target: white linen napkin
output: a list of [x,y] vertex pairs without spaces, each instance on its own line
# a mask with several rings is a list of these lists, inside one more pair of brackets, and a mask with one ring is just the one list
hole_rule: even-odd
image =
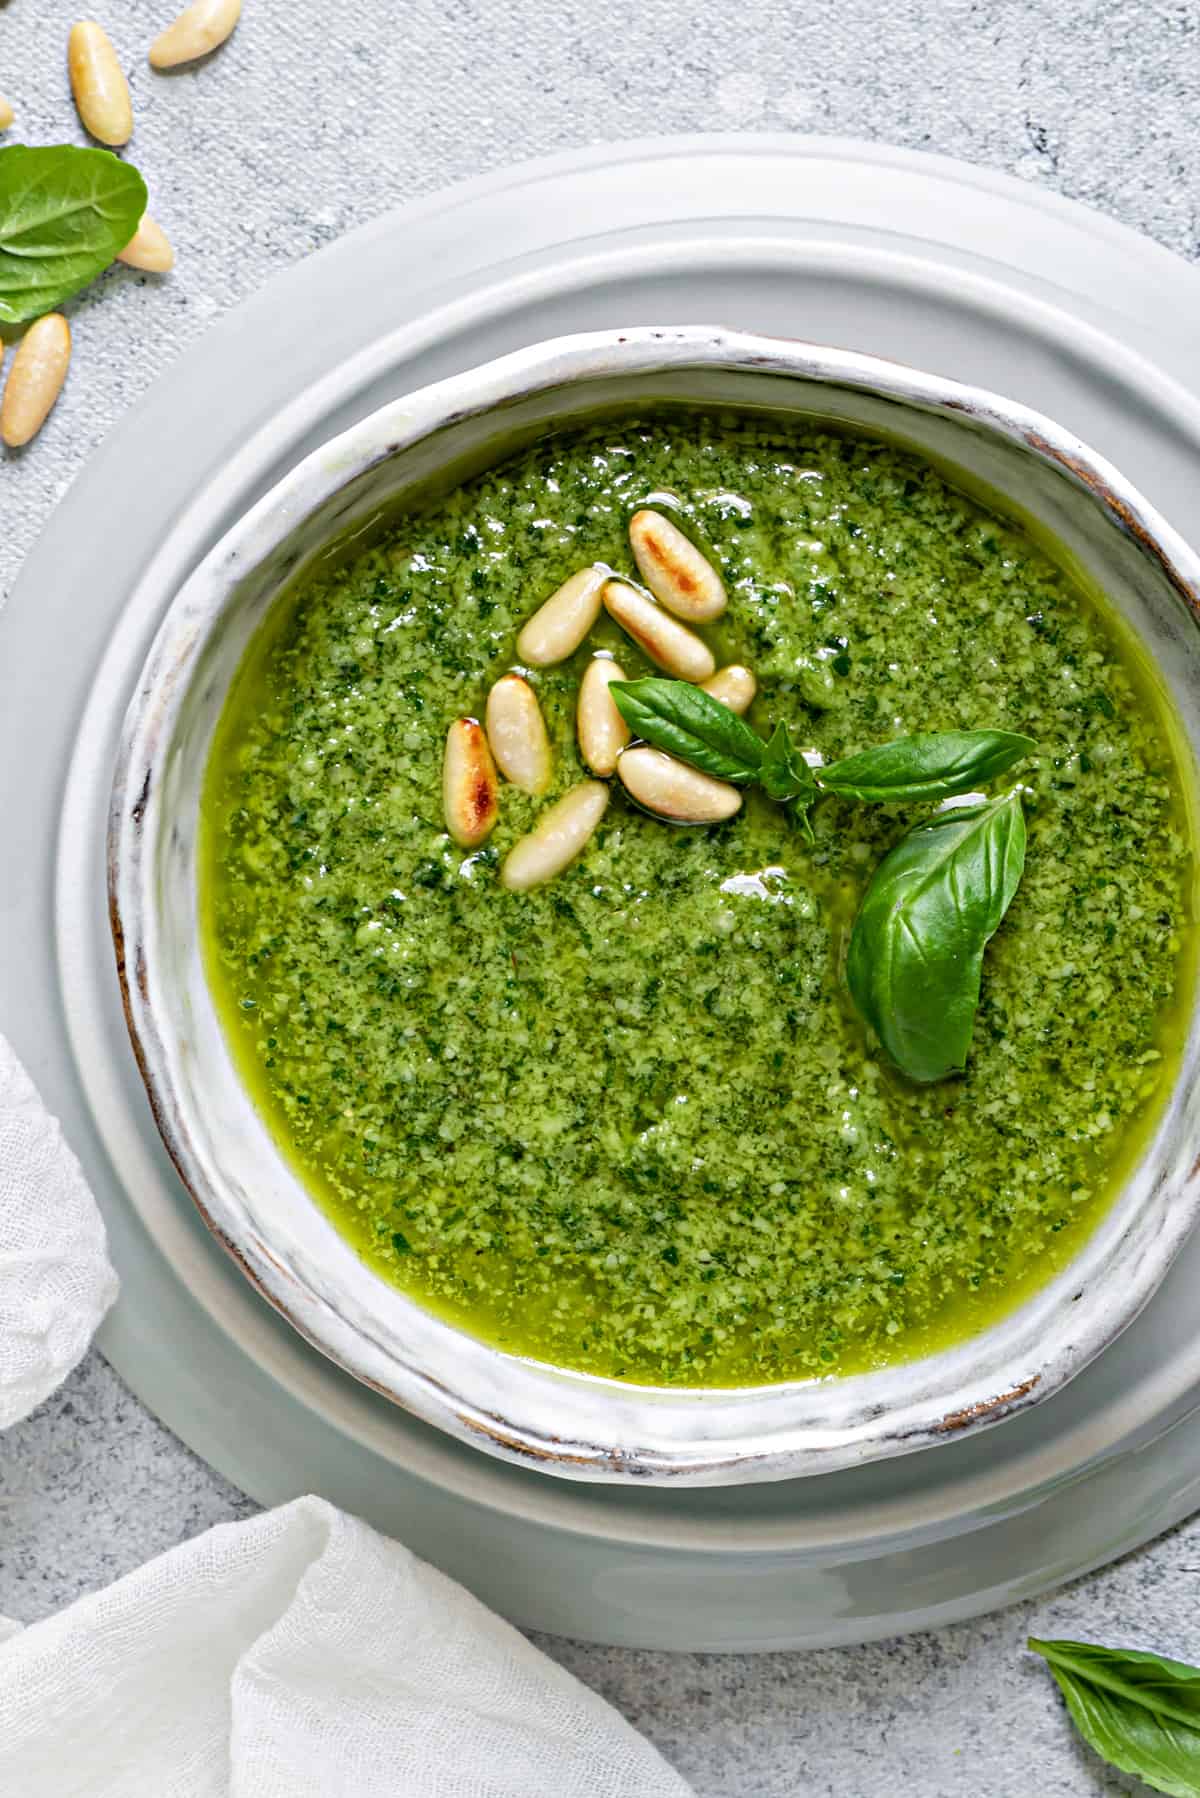
[[82,1358],[100,1321],[117,1295],[117,1280],[107,1256],[104,1224],[79,1164],[6,1040],[0,1035],[0,1429],[18,1420],[50,1394]]
[[241,1524],[223,1524],[0,1645],[0,1791],[27,1798],[369,1798],[688,1798],[689,1789],[646,1741],[608,1706],[445,1576],[320,1499],[310,1496]]
[[[645,1740],[610,1707],[450,1580],[357,1520],[310,1496],[243,1523],[219,1526],[25,1631],[0,1619],[0,1793],[5,1798],[462,1798],[689,1798],[689,1789]],[[99,1213],[77,1161],[6,1042],[0,1036],[0,1428],[47,1397],[79,1360],[117,1291]]]

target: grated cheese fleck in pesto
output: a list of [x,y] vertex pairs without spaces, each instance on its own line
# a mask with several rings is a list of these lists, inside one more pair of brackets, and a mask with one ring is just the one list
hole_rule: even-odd
[[[1190,981],[1192,848],[1171,732],[1114,621],[1023,532],[982,510],[921,462],[886,445],[676,415],[549,440],[442,499],[336,573],[309,583],[254,647],[227,706],[207,779],[203,902],[208,957],[232,1042],[263,1112],[319,1200],[372,1264],[420,1300],[508,1349],[601,1374],[674,1383],[756,1382],[860,1369],[914,1356],[982,1328],[1060,1268],[1095,1224],[1145,1141],[1174,1071]],[[722,568],[731,607],[705,634],[722,661],[746,661],[761,683],[750,721],[763,731],[781,717],[828,760],[909,731],[995,726],[1028,732],[1040,753],[1013,774],[1026,786],[1029,847],[1024,883],[988,954],[971,1060],[964,1079],[912,1089],[873,1054],[841,983],[846,934],[871,869],[918,811],[821,802],[811,849],[761,797],[724,827],[677,831],[633,811],[618,792],[585,856],[549,887],[509,895],[497,884],[498,861],[546,804],[504,787],[499,827],[484,848],[465,854],[444,833],[439,803],[442,741],[453,716],[479,714],[526,617],[572,570],[595,559],[632,571],[625,530],[631,510],[664,491]],[[562,667],[532,673],[556,753],[555,797],[583,775],[572,734],[577,683],[593,647],[615,650],[631,678],[652,670],[607,619],[589,645]]]

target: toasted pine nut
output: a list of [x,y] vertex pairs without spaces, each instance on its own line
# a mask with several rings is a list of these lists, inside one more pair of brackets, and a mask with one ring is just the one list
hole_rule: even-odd
[[640,745],[623,751],[617,765],[617,773],[625,787],[638,804],[660,816],[677,822],[693,824],[720,822],[732,817],[742,806],[742,795],[735,786],[714,778],[664,752],[646,745]]
[[656,598],[674,614],[692,622],[702,622],[718,616],[727,606],[726,590],[715,568],[671,519],[646,508],[632,515],[629,526],[630,543],[641,575]]
[[242,0],[194,0],[154,42],[149,53],[150,64],[158,70],[171,68],[206,55],[222,45],[234,31],[241,14]]
[[543,814],[534,829],[514,845],[501,868],[501,883],[511,891],[523,891],[549,880],[562,871],[583,849],[593,834],[608,804],[609,789],[599,782],[585,781],[574,787]]
[[459,718],[452,723],[447,736],[443,768],[443,802],[446,826],[453,839],[463,847],[474,847],[485,839],[495,825],[498,814],[498,779],[483,727],[473,718]]
[[715,672],[715,659],[703,641],[664,611],[647,596],[625,582],[609,580],[603,590],[604,605],[615,620],[657,665],[673,675],[696,684],[708,678]]
[[601,605],[601,591],[608,576],[603,569],[586,568],[569,577],[526,622],[517,639],[518,660],[530,666],[546,666],[563,661],[575,651],[597,621]]
[[74,25],[70,33],[68,48],[68,69],[74,100],[81,119],[88,132],[100,142],[111,147],[120,147],[129,141],[134,127],[129,87],[111,41],[101,26],[93,21],[83,21]]
[[537,795],[545,792],[551,781],[551,750],[541,710],[534,690],[520,674],[509,673],[496,682],[488,696],[485,719],[488,741],[495,761],[504,777],[527,793]]
[[39,431],[58,397],[66,377],[71,351],[71,335],[67,321],[61,314],[51,313],[37,319],[26,331],[15,352],[0,405],[0,436],[8,447],[19,447],[29,442]]
[[175,259],[172,247],[164,231],[149,214],[144,214],[134,235],[116,259],[134,268],[150,272],[165,273],[173,268]]
[[0,95],[0,131],[6,130],[14,123],[15,113],[11,103]]
[[620,666],[612,658],[596,657],[589,663],[580,686],[577,707],[577,734],[583,760],[595,775],[604,778],[613,775],[621,751],[630,739],[630,731],[608,691],[609,683],[627,678]]
[[709,680],[701,682],[703,690],[741,716],[747,711],[757,692],[757,681],[752,672],[742,665],[732,664],[719,669]]

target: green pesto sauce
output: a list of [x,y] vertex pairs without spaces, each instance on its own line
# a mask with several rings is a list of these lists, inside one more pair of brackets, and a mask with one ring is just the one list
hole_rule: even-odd
[[[1143,1146],[1171,1082],[1191,983],[1192,844],[1171,726],[1121,627],[1025,533],[982,510],[925,463],[886,445],[679,414],[547,440],[436,502],[344,567],[308,581],[252,647],[217,732],[206,792],[202,898],[206,954],[235,1054],[265,1117],[315,1196],[373,1266],[419,1300],[509,1350],[604,1375],[680,1384],[762,1382],[875,1367],[935,1349],[985,1327],[1063,1266],[1096,1223]],[[483,850],[464,854],[444,834],[440,801],[442,743],[455,715],[478,714],[524,620],[571,571],[596,559],[633,573],[625,526],[637,503],[664,492],[723,570],[731,605],[707,635],[721,661],[746,661],[762,685],[750,719],[763,733],[781,717],[828,760],[916,730],[996,726],[1030,733],[1040,752],[1011,775],[1025,787],[1029,842],[1024,882],[985,960],[982,998],[966,1077],[915,1089],[888,1068],[847,1001],[842,973],[847,932],[871,869],[922,809],[822,801],[809,849],[775,806],[754,798],[730,825],[682,831],[636,813],[618,790],[584,857],[546,888],[512,896],[498,885],[498,862],[546,804],[504,787],[499,825]],[[579,678],[596,646],[614,650],[630,678],[653,671],[607,619],[570,663],[533,675],[556,751],[555,796],[583,776],[572,729]]]

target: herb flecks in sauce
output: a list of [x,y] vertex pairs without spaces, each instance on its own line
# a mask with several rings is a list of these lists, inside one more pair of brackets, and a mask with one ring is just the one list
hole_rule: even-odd
[[[308,587],[251,658],[222,723],[207,794],[206,935],[232,1038],[264,1112],[329,1211],[373,1262],[416,1296],[508,1348],[601,1373],[680,1383],[756,1381],[860,1368],[914,1355],[981,1328],[1060,1268],[1092,1228],[1145,1137],[1174,1065],[1189,966],[1190,843],[1167,726],[1107,620],[1028,540],[953,492],[933,470],[891,448],[812,435],[725,429],[693,416],[550,441],[448,497],[338,574]],[[632,680],[655,672],[606,616],[569,662],[530,673],[554,747],[554,784],[544,801],[504,787],[499,825],[482,850],[459,850],[441,828],[440,765],[447,720],[477,713],[537,602],[585,563],[628,568],[627,519],[649,493],[684,495],[680,516],[718,561],[729,610],[701,631],[721,663],[745,663],[760,681],[750,724],[806,715],[805,736],[829,763],[899,735],[990,726],[1028,733],[1039,752],[1021,771],[1029,844],[1024,880],[988,953],[966,1077],[931,1089],[910,1087],[870,1054],[840,977],[847,937],[869,877],[914,818],[889,807],[822,801],[808,846],[758,791],[720,828],[674,832],[615,797],[584,855],[547,887],[510,895],[498,886],[498,864],[546,804],[586,777],[574,739],[574,697],[594,648],[608,647]]]

